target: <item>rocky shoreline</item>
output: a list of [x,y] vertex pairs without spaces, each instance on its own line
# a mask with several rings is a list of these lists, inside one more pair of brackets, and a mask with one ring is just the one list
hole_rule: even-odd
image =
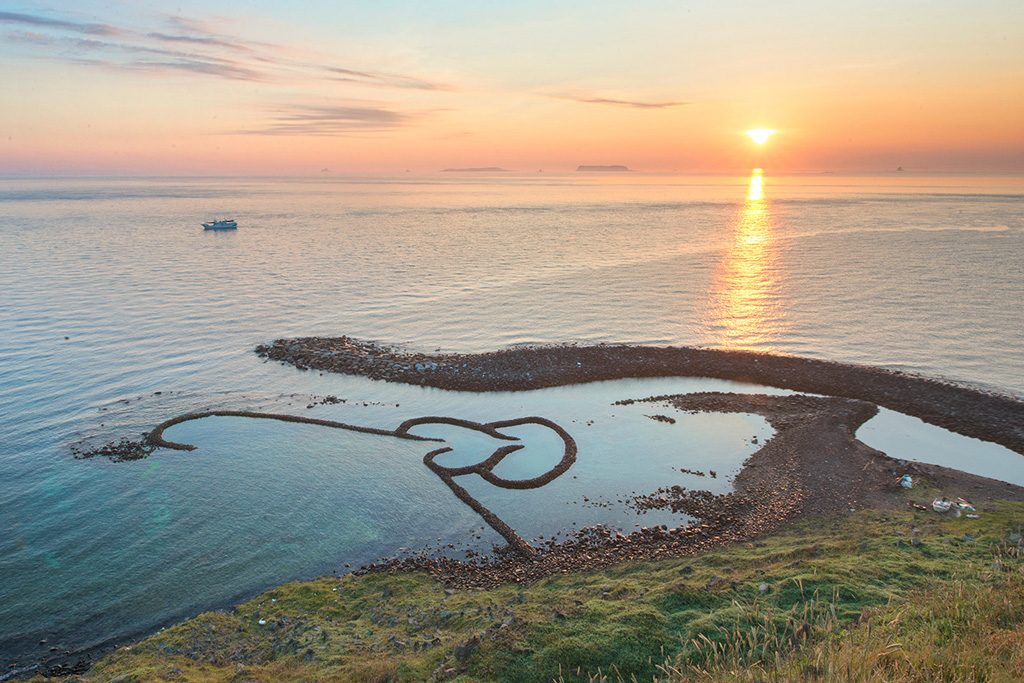
[[[593,570],[626,561],[642,561],[696,553],[727,544],[750,540],[772,531],[801,513],[820,494],[826,498],[835,493],[810,486],[803,476],[804,462],[813,448],[825,442],[838,444],[844,455],[856,458],[860,463],[878,457],[877,470],[887,483],[892,483],[889,458],[853,439],[853,430],[877,412],[871,404],[843,399],[798,396],[786,397],[721,394],[699,394],[686,396],[654,397],[646,401],[668,403],[680,410],[719,410],[718,404],[726,400],[736,411],[761,413],[778,429],[776,435],[749,457],[731,493],[715,495],[707,491],[668,486],[658,491],[635,496],[629,504],[640,513],[650,509],[667,509],[690,516],[694,521],[681,527],[651,526],[629,533],[603,526],[584,528],[562,541],[541,542],[532,557],[505,550],[467,562],[424,553],[410,558],[391,559],[369,566],[365,571],[382,572],[425,570],[452,587],[490,587],[507,583],[529,582],[556,574]],[[850,504],[844,497],[839,505]]]
[[566,540],[541,542],[532,558],[508,549],[466,562],[424,552],[413,557],[386,559],[359,571],[372,572],[426,570],[450,587],[483,587],[534,580],[555,574],[591,570],[629,560],[635,561],[690,554],[727,544],[748,541],[777,529],[802,513],[831,514],[872,507],[906,506],[907,498],[895,481],[907,473],[937,489],[968,497],[980,506],[995,499],[1024,500],[1024,488],[941,467],[897,461],[855,439],[856,428],[876,414],[878,404],[965,435],[998,443],[1024,454],[1024,403],[1016,399],[904,373],[795,357],[709,349],[614,346],[528,347],[482,354],[415,354],[345,337],[278,340],[255,350],[261,356],[297,367],[454,390],[477,391],[527,390],[566,384],[633,377],[674,376],[707,377],[756,383],[825,396],[779,396],[709,393],[647,398],[682,411],[745,412],[764,415],[777,433],[745,462],[731,493],[719,495],[669,485],[655,492],[635,496],[630,505],[639,511],[656,508],[685,513],[696,521],[676,529],[658,526],[627,534],[607,527],[584,528]]
[[426,571],[447,586],[458,588],[488,588],[509,583],[527,583],[554,575],[597,570],[627,561],[646,561],[689,555],[740,542],[751,542],[782,527],[803,514],[834,515],[870,508],[914,507],[925,510],[930,499],[916,500],[897,484],[902,475],[911,474],[919,486],[942,491],[948,496],[969,497],[982,512],[999,500],[1024,501],[1024,488],[934,465],[903,462],[871,448],[855,438],[856,429],[878,412],[874,405],[861,401],[833,397],[748,395],[712,392],[695,394],[652,397],[642,401],[666,404],[680,411],[739,412],[760,414],[768,420],[777,433],[745,461],[730,493],[715,495],[707,491],[668,485],[656,491],[633,496],[627,503],[639,513],[652,509],[667,509],[690,516],[693,522],[674,528],[663,526],[644,527],[629,534],[606,526],[583,528],[563,540],[540,541],[531,557],[516,552],[513,546],[464,562],[428,551],[406,558],[387,558],[356,573]]
[[910,415],[959,434],[997,443],[1024,455],[1024,400],[929,378],[876,368],[791,356],[686,347],[656,347],[619,345],[526,347],[480,354],[428,354],[412,353],[343,336],[282,339],[255,348],[257,355],[303,369],[364,376],[374,379],[455,390],[476,392],[532,389],[602,380],[648,377],[703,377],[741,381],[804,392],[860,400]]

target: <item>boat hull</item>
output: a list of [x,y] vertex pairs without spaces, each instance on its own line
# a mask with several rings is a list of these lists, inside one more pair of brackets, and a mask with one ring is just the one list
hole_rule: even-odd
[[216,221],[203,223],[204,230],[214,230],[237,229],[237,222],[232,220],[225,220],[221,221]]

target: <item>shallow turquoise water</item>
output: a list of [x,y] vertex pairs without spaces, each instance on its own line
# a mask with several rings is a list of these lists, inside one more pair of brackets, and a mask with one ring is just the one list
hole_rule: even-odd
[[[424,455],[439,445],[308,425],[235,417],[212,417],[168,428],[167,439],[198,446],[191,452],[161,450],[142,461],[114,463],[101,459],[76,462],[63,453],[47,472],[35,472],[30,486],[5,489],[3,512],[12,532],[0,542],[0,574],[14,599],[0,601],[0,620],[14,642],[32,645],[42,638],[90,643],[130,635],[292,579],[359,566],[383,556],[453,544],[482,551],[503,542],[421,462]],[[483,503],[526,537],[551,536],[579,525],[603,523],[625,528],[639,522],[680,524],[685,517],[661,514],[639,517],[622,505],[600,508],[579,505],[596,491],[612,499],[653,491],[666,483],[728,491],[728,475],[772,432],[760,417],[734,415],[679,415],[674,426],[649,419],[652,407],[610,405],[616,399],[711,387],[751,388],[722,382],[695,380],[639,380],[485,396],[382,384],[356,378],[316,378],[360,399],[357,403],[309,407],[310,396],[284,396],[266,406],[273,410],[391,429],[410,417],[441,414],[484,422],[540,414],[567,428],[579,446],[578,460],[567,473],[543,489],[513,492],[459,479]],[[525,426],[503,430],[527,445],[495,470],[504,477],[524,479],[541,474],[561,457],[562,441],[545,428]],[[451,467],[481,461],[506,442],[452,426],[420,425],[413,433],[444,438],[455,450],[440,460]],[[680,467],[718,470],[717,479],[681,474]],[[147,397],[127,403],[143,415],[155,412]]]

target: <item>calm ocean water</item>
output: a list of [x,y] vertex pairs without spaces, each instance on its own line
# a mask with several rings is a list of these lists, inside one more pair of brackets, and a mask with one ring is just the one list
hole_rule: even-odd
[[[409,417],[439,413],[484,421],[539,414],[563,424],[581,444],[573,479],[563,477],[524,504],[504,491],[473,490],[528,538],[585,523],[661,523],[623,509],[580,506],[582,496],[611,498],[673,482],[725,491],[730,474],[770,431],[760,418],[721,415],[687,416],[674,426],[643,417],[651,408],[610,406],[615,399],[736,385],[695,380],[628,381],[515,394],[467,395],[301,372],[257,359],[252,347],[279,337],[346,334],[423,351],[482,351],[528,343],[619,342],[758,349],[903,369],[1024,397],[1024,177],[885,176],[711,177],[652,175],[441,175],[400,177],[0,179],[0,566],[0,655],[31,651],[43,638],[68,650],[141,633],[283,582],[366,562],[401,549],[453,542],[484,546],[498,539],[422,465],[423,445],[305,426],[220,417],[174,427],[167,437],[199,445],[195,453],[161,452],[135,464],[73,460],[71,446],[136,435],[175,413],[213,407],[273,410],[390,428]],[[898,457],[931,458],[957,466],[966,451],[984,472],[1023,482],[1022,457],[885,412],[862,429],[862,438]],[[527,453],[507,474],[530,477],[552,458],[550,436],[522,428]],[[493,447],[452,429],[444,434],[468,462]],[[203,232],[200,222],[225,215],[239,220],[237,232]],[[718,470],[717,480],[688,478],[676,469]],[[345,404],[307,406],[328,393],[347,399]],[[636,468],[637,443],[642,443],[648,467]]]

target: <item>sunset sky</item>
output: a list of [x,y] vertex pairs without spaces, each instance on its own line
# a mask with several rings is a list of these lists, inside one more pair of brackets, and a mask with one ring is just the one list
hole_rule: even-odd
[[[487,1],[282,1],[0,0],[0,173],[122,172],[137,173],[276,173],[436,171],[448,167],[498,166],[516,171],[571,170],[580,164],[618,164],[649,171],[729,171],[759,165],[778,171],[861,170],[1024,171],[1024,2],[1014,0],[862,2],[693,0]],[[779,131],[758,151],[743,131],[761,127]]]

